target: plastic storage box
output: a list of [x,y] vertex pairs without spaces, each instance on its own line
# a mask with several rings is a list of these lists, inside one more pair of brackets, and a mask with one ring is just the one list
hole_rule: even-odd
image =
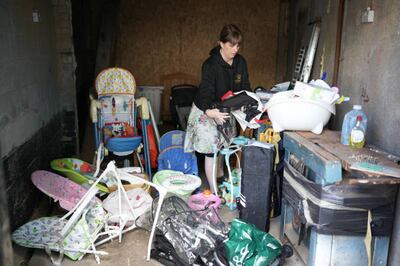
[[160,124],[160,116],[161,108],[160,110],[161,104],[161,95],[165,87],[161,86],[137,86],[136,98],[143,97],[147,98],[150,103],[152,110],[153,111],[155,120],[157,124]]

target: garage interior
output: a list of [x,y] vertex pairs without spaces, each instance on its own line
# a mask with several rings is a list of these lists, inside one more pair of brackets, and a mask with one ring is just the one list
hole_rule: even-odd
[[[96,77],[102,70],[112,67],[121,67],[132,73],[138,86],[163,87],[164,91],[158,106],[159,130],[173,129],[168,105],[169,97],[164,95],[174,85],[181,83],[199,84],[201,77],[201,65],[217,42],[220,29],[224,24],[235,23],[242,31],[245,38],[239,53],[246,58],[252,89],[262,87],[269,90],[276,84],[292,80],[299,51],[309,43],[314,23],[320,24],[320,34],[309,79],[317,79],[324,75],[326,83],[339,88],[341,94],[351,99],[336,106],[336,114],[331,117],[325,129],[340,132],[345,114],[355,105],[360,105],[369,118],[365,142],[398,165],[400,160],[400,113],[396,103],[400,98],[400,55],[400,2],[393,0],[378,1],[374,0],[230,0],[210,1],[181,0],[171,1],[149,0],[3,0],[0,6],[0,79],[0,126],[0,149],[2,165],[0,171],[0,217],[0,265],[40,265],[29,261],[35,257],[36,251],[21,249],[11,242],[11,233],[39,213],[48,216],[54,209],[54,204],[31,183],[31,174],[37,170],[49,170],[51,161],[58,158],[77,158],[91,162],[96,150],[90,118],[90,94],[95,95],[94,84]],[[373,265],[400,265],[399,245],[400,241],[400,207],[394,212],[386,263]],[[82,262],[73,262],[65,258],[64,264],[96,263],[88,254]],[[111,261],[104,259],[104,265],[129,265],[129,260]],[[294,259],[286,265],[303,265],[304,261]],[[146,261],[143,255],[139,260],[131,261],[132,265]],[[127,238],[134,244],[136,238]]]

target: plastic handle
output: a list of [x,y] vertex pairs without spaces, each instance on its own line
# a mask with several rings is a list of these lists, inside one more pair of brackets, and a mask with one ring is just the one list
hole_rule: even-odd
[[140,98],[136,100],[137,105],[140,107],[140,111],[141,117],[143,120],[148,120],[150,119],[150,115],[148,106],[148,102],[146,98],[144,97],[140,97]]
[[90,116],[93,123],[97,123],[98,121],[97,113],[97,109],[100,109],[101,107],[101,103],[97,100],[91,95],[89,95],[90,99]]

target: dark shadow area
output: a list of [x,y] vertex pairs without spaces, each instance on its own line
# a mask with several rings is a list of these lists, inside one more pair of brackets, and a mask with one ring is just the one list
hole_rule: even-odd
[[[89,97],[89,93],[95,94],[94,83],[96,76],[101,69],[114,65],[114,52],[111,48],[107,55],[103,52],[114,45],[115,37],[108,38],[109,31],[115,36],[117,32],[117,16],[119,5],[119,1],[95,0],[79,1],[81,0],[72,0],[72,15],[73,37],[76,63],[77,63],[75,74],[76,78],[76,91],[78,115],[79,137],[80,149],[83,149],[85,135],[87,130],[87,124],[90,120],[89,115],[89,108],[90,104]],[[109,20],[110,14],[113,14],[111,22]],[[110,31],[110,26],[114,27]]]

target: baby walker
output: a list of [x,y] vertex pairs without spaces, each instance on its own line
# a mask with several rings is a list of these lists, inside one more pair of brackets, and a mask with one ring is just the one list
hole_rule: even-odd
[[[220,155],[224,155],[225,160],[225,164],[227,168],[228,172],[228,182],[224,182],[220,187],[222,190],[222,196],[225,200],[225,203],[231,211],[237,208],[236,199],[240,197],[240,182],[241,174],[240,159],[238,153],[241,149],[242,146],[248,143],[249,139],[243,136],[238,136],[233,139],[232,145],[219,151]],[[217,166],[218,150],[214,154],[213,185],[212,183],[214,191],[217,191],[217,177],[216,179]],[[230,155],[235,154],[237,159],[238,165],[238,169],[231,170],[230,163]]]

